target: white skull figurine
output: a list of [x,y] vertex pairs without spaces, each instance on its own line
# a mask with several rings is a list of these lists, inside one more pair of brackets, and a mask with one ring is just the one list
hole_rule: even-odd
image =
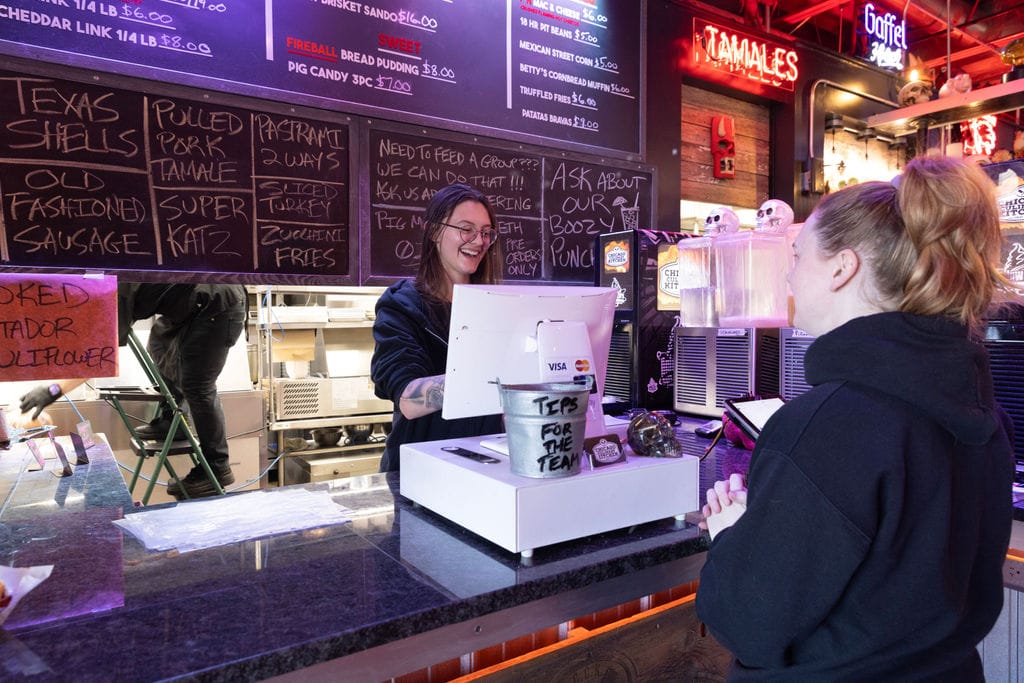
[[783,233],[793,223],[794,215],[792,208],[786,203],[780,200],[769,199],[760,206],[756,214],[756,231]]
[[932,84],[925,81],[917,80],[906,84],[900,90],[897,96],[897,101],[900,107],[909,106],[929,101],[934,93]]
[[939,91],[939,98],[949,97],[948,96],[967,93],[972,90],[972,80],[970,75],[966,73],[961,73],[947,80],[941,87]]
[[716,235],[722,233],[735,233],[739,231],[740,224],[738,216],[732,209],[725,207],[717,207],[710,212],[706,218],[704,231],[706,235]]

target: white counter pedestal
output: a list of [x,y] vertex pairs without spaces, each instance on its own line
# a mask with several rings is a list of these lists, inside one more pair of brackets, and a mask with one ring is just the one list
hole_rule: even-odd
[[[586,461],[580,474],[557,478],[530,478],[512,474],[508,457],[480,446],[480,437],[401,445],[401,495],[507,550],[529,557],[535,548],[665,518],[678,517],[699,508],[699,460],[691,455],[676,459],[636,457],[627,450],[628,461],[591,470]],[[499,463],[483,463],[442,450],[442,446],[458,446],[497,458]]]

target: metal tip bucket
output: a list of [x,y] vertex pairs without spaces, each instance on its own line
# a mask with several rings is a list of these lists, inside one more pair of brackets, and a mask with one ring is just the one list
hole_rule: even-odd
[[574,383],[502,384],[498,385],[508,439],[511,470],[514,474],[536,478],[552,478],[570,476],[580,472],[583,452],[590,387]]

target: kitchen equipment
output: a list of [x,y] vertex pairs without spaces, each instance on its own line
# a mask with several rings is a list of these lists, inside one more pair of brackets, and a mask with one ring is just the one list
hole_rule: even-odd
[[681,312],[678,244],[692,238],[684,233],[641,229],[601,234],[595,241],[596,284],[618,289],[614,325],[603,392],[606,414],[624,411],[631,408],[668,409],[673,408],[673,329],[678,326]]
[[313,440],[318,447],[323,448],[328,448],[336,446],[340,440],[342,433],[342,429],[335,427],[329,428],[321,428],[313,429],[311,433]]
[[349,425],[344,428],[347,436],[347,445],[360,444],[366,443],[369,439],[373,431],[374,424],[358,424],[354,425]]
[[674,409],[678,412],[721,418],[725,399],[751,394],[769,395],[779,393],[779,328],[704,328],[678,327],[675,334],[674,383]]
[[704,236],[680,241],[677,245],[678,252],[680,313],[679,324],[684,326],[701,327],[712,327],[718,324],[715,296],[714,273],[712,254],[712,237]]
[[743,231],[736,233],[719,235],[713,241],[713,256],[719,324],[723,327],[778,327],[788,325],[788,292],[786,278],[789,267],[786,234],[773,232]]
[[301,379],[281,378],[272,378],[274,418],[282,421],[379,412],[392,412],[392,402],[376,398],[373,394],[372,384],[367,376],[321,378],[309,377]]
[[333,457],[318,457],[314,455],[292,457],[284,459],[288,484],[314,483],[378,473],[380,465],[381,452],[366,450],[358,454]]

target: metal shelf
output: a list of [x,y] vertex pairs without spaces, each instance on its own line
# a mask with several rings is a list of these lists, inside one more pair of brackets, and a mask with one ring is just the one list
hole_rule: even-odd
[[278,330],[325,329],[349,329],[370,328],[374,325],[374,320],[348,321],[318,322],[283,322],[285,323],[273,322],[266,324],[262,323],[254,319],[250,319],[250,324],[266,328],[270,334]]
[[278,431],[294,429],[309,429],[325,427],[346,426],[365,424],[374,424],[390,422],[392,418],[392,413],[375,413],[371,414],[338,416],[330,416],[282,421],[274,421],[269,423],[268,427],[269,431]]
[[361,286],[299,285],[245,285],[248,292],[261,295],[269,291],[274,294],[306,294],[378,296],[384,292],[386,287]]
[[302,450],[289,452],[287,457],[296,456],[318,456],[341,455],[354,454],[361,451],[376,450],[383,452],[385,445],[385,441],[371,441],[363,443],[345,445],[341,444],[334,446],[321,448],[315,446]]
[[[275,364],[284,361],[275,361],[273,347],[279,342],[274,333],[278,331],[316,330],[317,343],[324,343],[324,330],[357,330],[352,333],[326,333],[334,337],[345,337],[346,348],[353,334],[371,344],[373,319],[326,320],[277,322],[273,313],[275,297],[282,294],[307,295],[318,300],[325,296],[337,296],[359,300],[368,311],[385,288],[316,286],[250,286],[249,293],[260,295],[255,310],[250,312],[249,324],[255,332],[257,350],[259,383],[266,393],[266,422],[268,432],[275,433],[281,459],[278,468],[278,485],[286,484],[286,462],[299,455],[319,459],[334,456],[365,456],[382,454],[385,446],[384,440],[322,448],[306,440],[309,447],[293,451],[283,450],[284,434],[290,431],[305,432],[312,429],[390,423],[393,416],[391,410],[383,411],[375,399],[372,404],[352,408],[363,412],[324,415],[315,410],[291,410],[286,414],[300,416],[279,419],[276,383],[284,378],[275,377]],[[322,412],[334,412],[337,407],[321,407]],[[319,383],[329,378],[308,378]],[[323,306],[322,302],[310,305]],[[333,343],[342,343],[336,338]]]
[[947,125],[986,115],[1001,113],[1024,108],[1024,79],[999,84],[901,108],[881,114],[869,116],[866,121],[868,126],[877,132],[899,137],[937,126]]

